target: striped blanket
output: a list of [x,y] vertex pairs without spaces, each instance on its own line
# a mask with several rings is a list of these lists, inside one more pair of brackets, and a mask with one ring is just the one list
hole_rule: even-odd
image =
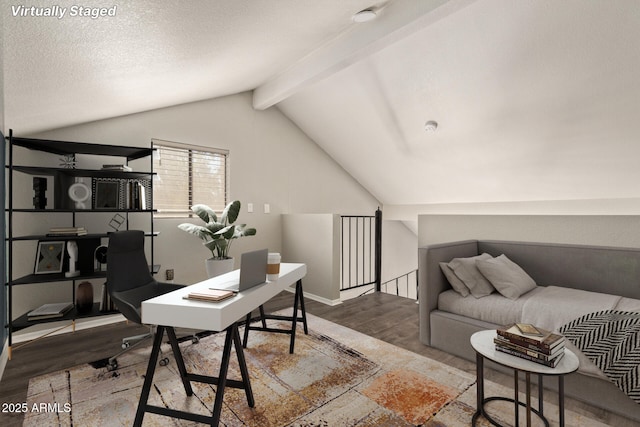
[[640,403],[640,313],[611,310],[604,310],[582,316],[562,326],[559,331],[591,360],[607,377],[632,399],[637,403]]

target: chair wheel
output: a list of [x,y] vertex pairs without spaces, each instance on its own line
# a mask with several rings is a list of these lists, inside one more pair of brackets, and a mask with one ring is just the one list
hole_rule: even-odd
[[123,342],[121,346],[122,349],[124,350],[130,347],[130,343],[128,342]]
[[200,340],[199,337],[195,336],[192,339],[192,343],[194,344],[198,344]]
[[160,360],[159,364],[160,366],[164,366],[168,365],[169,361],[169,359],[168,358],[164,358]]
[[107,364],[107,370],[111,372],[111,371],[115,371],[118,367],[118,363],[117,360],[113,360]]

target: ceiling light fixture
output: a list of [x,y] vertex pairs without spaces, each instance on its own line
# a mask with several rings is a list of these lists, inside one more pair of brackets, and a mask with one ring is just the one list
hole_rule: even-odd
[[370,9],[365,9],[359,12],[358,12],[352,16],[352,20],[357,23],[361,23],[368,22],[374,20],[377,16],[376,12],[374,10]]
[[426,122],[424,127],[426,132],[435,132],[438,126],[438,123],[435,121],[431,120]]

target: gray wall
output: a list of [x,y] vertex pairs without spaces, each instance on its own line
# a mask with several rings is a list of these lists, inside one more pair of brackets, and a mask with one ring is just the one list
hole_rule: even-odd
[[[380,203],[298,128],[275,108],[259,111],[252,109],[250,92],[231,96],[172,107],[50,131],[28,136],[75,141],[122,145],[148,146],[152,138],[230,149],[230,198],[242,200],[243,207],[239,220],[257,228],[257,235],[236,241],[231,251],[235,257],[247,250],[265,247],[274,252],[282,252],[282,214],[295,213],[370,214]],[[161,233],[155,244],[155,262],[162,265],[160,277],[164,277],[164,269],[174,268],[176,283],[193,283],[206,279],[204,261],[209,255],[199,239],[178,229],[177,225],[186,219],[156,219],[155,229]],[[14,294],[14,313],[21,314],[44,303],[70,299],[65,286],[45,284],[19,287]],[[108,219],[98,214],[89,214],[93,219],[87,219],[84,224],[90,232],[104,232]],[[58,215],[50,215],[36,225],[43,233],[52,225],[68,225]],[[25,249],[24,261],[17,268],[25,274],[33,269],[34,247]],[[271,213],[265,215],[263,207],[266,202],[270,204]],[[250,202],[254,204],[255,212],[247,212],[246,205]],[[18,130],[14,130],[15,135],[24,136]]]
[[340,303],[340,229],[341,225],[340,215],[332,214],[282,214],[283,246],[282,256],[284,262],[303,262],[307,264],[307,275],[303,281],[305,296],[327,304],[334,305]]
[[420,215],[418,221],[419,233],[418,240],[419,246],[425,246],[430,244],[469,239],[516,240],[535,242],[566,243],[629,247],[640,247],[640,216],[636,215],[466,215],[450,215],[433,214],[429,215]]

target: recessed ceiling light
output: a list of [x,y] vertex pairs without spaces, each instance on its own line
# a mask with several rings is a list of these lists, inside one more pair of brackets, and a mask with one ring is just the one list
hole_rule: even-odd
[[425,123],[425,131],[430,132],[435,132],[438,126],[438,124],[436,121],[430,120]]
[[365,9],[359,12],[358,12],[352,16],[352,20],[357,23],[361,23],[368,22],[375,19],[377,15],[375,11],[371,9]]

